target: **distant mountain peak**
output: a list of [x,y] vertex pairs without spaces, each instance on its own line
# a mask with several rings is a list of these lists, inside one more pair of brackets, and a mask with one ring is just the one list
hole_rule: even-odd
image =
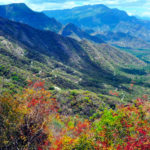
[[32,10],[24,3],[11,3],[13,4],[4,5],[0,5],[3,6],[16,8],[25,9]]
[[65,26],[75,26],[76,27],[73,23],[69,23]]
[[94,5],[89,5],[92,7],[96,7],[94,8],[100,7],[109,9],[110,8],[103,4],[96,4]]
[[64,27],[67,28],[74,30],[78,30],[77,29],[79,30],[79,28],[72,23],[69,23]]
[[0,15],[1,17],[6,18],[10,20],[22,23],[27,24],[37,29],[44,30],[49,30],[57,32],[61,29],[62,26],[61,23],[57,22],[54,18],[50,18],[43,13],[41,13],[34,11],[28,7],[25,3],[15,3],[11,4],[5,5],[0,5]]
[[5,6],[26,6],[26,7],[28,6],[24,3],[12,3]]

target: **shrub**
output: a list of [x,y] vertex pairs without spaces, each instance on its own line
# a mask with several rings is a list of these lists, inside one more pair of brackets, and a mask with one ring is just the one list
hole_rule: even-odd
[[56,99],[52,97],[51,92],[44,90],[44,83],[39,81],[35,83],[30,81],[28,88],[24,89],[24,91],[15,95],[11,95],[7,93],[0,96],[0,149],[25,149],[30,150],[34,149],[41,150],[91,150],[110,149],[127,150],[129,149],[148,150],[150,146],[150,102],[142,99],[137,99],[133,104],[123,105],[117,106],[115,110],[105,108],[103,111],[95,113],[90,119],[84,119],[77,116],[62,115],[57,112],[61,110],[58,106]]

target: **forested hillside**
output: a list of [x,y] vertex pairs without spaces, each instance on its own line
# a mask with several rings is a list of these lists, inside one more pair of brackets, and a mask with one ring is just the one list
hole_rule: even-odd
[[[119,92],[125,91],[125,94],[130,95],[130,91],[134,93],[134,91],[130,90],[130,85],[133,79],[136,79],[138,86],[144,85],[143,88],[149,86],[148,82],[148,71],[144,62],[129,54],[122,52],[117,49],[110,46],[104,43],[98,45],[85,41],[79,42],[70,38],[66,38],[49,31],[43,31],[37,30],[26,25],[9,21],[5,19],[1,18],[0,20],[1,26],[0,25],[1,45],[1,75],[4,89],[11,89],[15,90],[14,86],[24,87],[22,86],[25,85],[27,79],[32,79],[34,75],[38,78],[41,78],[46,80],[48,84],[47,86],[49,87],[53,84],[61,88],[82,89],[89,90],[94,92],[98,92],[108,95],[110,90],[114,90],[117,88],[122,91]],[[132,70],[135,68],[130,68],[131,65],[142,69],[137,69],[137,74],[132,74]],[[145,94],[149,91],[145,90]]]

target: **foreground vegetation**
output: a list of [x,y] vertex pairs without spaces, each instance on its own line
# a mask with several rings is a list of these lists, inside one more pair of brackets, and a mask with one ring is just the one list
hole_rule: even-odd
[[[150,146],[150,103],[146,94],[142,97],[129,104],[116,106],[113,110],[103,105],[103,111],[99,110],[95,110],[95,113],[87,119],[84,118],[80,115],[71,115],[63,114],[60,110],[61,106],[53,95],[49,91],[44,89],[44,83],[39,81],[34,83],[29,81],[29,87],[23,90],[23,92],[14,95],[6,93],[1,94],[0,99],[0,149],[15,149],[28,150],[32,149],[45,150],[89,150],[87,149],[94,150],[106,149],[110,150],[114,149],[123,150],[131,149],[148,150]],[[85,97],[85,100],[91,103],[89,99]],[[75,92],[72,92],[72,96],[76,94]]]

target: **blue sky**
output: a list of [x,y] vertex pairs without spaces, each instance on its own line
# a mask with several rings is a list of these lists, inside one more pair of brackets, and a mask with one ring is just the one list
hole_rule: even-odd
[[0,4],[20,3],[25,3],[32,9],[37,11],[48,10],[60,9],[71,8],[77,6],[79,6],[91,4],[104,4],[112,8],[117,8],[123,10],[124,10],[130,15],[135,15],[139,16],[148,17],[150,18],[150,0],[0,0]]

